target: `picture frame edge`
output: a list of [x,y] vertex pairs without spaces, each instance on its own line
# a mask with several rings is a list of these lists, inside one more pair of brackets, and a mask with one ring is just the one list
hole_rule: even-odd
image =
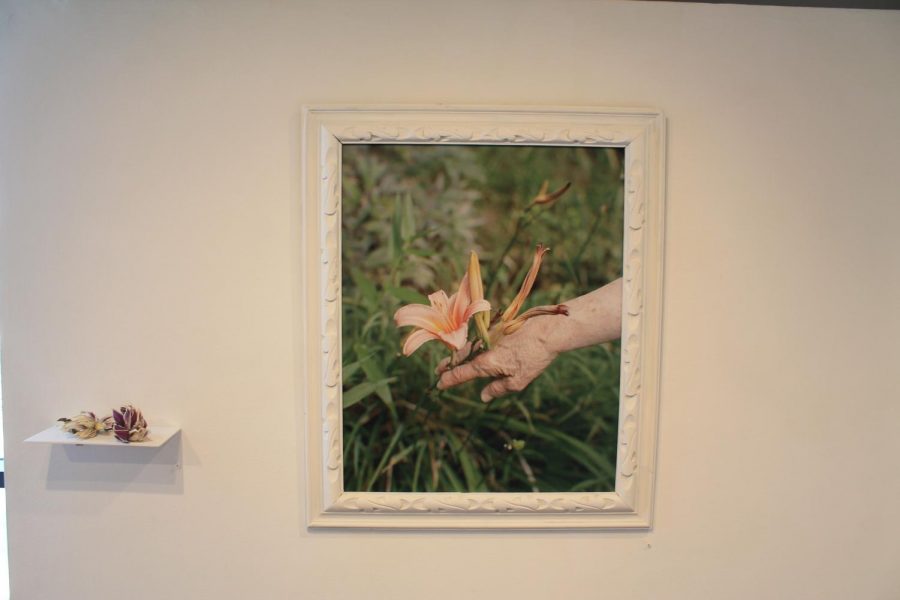
[[[663,112],[655,108],[591,107],[319,104],[303,106],[301,188],[302,278],[309,287],[300,304],[303,357],[307,382],[300,393],[306,438],[307,528],[482,530],[513,529],[647,529],[652,527],[659,412],[659,380],[662,357],[662,287],[664,279],[664,255],[666,121]],[[511,123],[543,116],[557,126],[568,117],[593,118],[620,124],[620,137],[610,128],[607,143],[561,143],[558,132],[546,145],[621,147],[628,149],[639,137],[645,138],[644,159],[647,163],[637,200],[643,204],[640,256],[651,268],[642,265],[640,278],[641,306],[638,350],[641,369],[637,402],[635,468],[637,475],[630,488],[620,488],[620,452],[617,450],[615,494],[629,498],[630,518],[623,518],[621,513],[598,511],[586,514],[575,509],[560,513],[517,511],[496,515],[484,510],[476,516],[461,511],[416,513],[402,511],[404,497],[421,495],[397,492],[393,512],[339,511],[343,495],[341,456],[333,456],[341,444],[340,377],[329,377],[325,360],[340,356],[340,290],[326,290],[328,277],[340,272],[339,240],[340,146],[346,143],[370,143],[334,130],[335,126],[370,124],[386,114],[394,116],[390,126],[436,126],[434,132],[423,130],[418,134],[419,144],[494,143],[482,133],[467,141],[452,137],[468,135],[465,130],[443,131],[438,127],[452,114],[458,127],[466,123],[459,118],[476,115]],[[372,133],[376,143],[407,143],[411,135],[391,132],[391,136]],[[323,246],[337,219],[337,246]],[[528,132],[521,139],[503,142],[512,145],[535,145]],[[620,420],[616,447],[621,443],[624,393],[620,392]],[[339,333],[328,338],[329,314]],[[329,135],[338,148],[324,148]],[[629,181],[629,160],[625,162],[625,186]],[[623,296],[635,289],[625,281]],[[626,188],[626,233],[629,226]],[[629,253],[623,251],[623,270]],[[486,494],[500,498],[509,494]],[[588,492],[599,496],[610,492]],[[460,498],[474,494],[457,493]],[[500,132],[499,137],[516,133]],[[649,226],[652,236],[644,236]],[[309,356],[311,348],[321,348]],[[322,305],[331,303],[331,311]]]

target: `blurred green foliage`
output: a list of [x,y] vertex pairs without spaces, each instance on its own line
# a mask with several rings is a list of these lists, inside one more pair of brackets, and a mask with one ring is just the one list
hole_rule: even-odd
[[[399,354],[402,340],[410,329],[397,329],[392,314],[405,303],[427,303],[426,295],[438,289],[455,293],[473,248],[480,255],[487,297],[495,311],[504,309],[515,294],[539,242],[551,247],[526,307],[557,303],[584,294],[621,276],[623,217],[622,153],[621,149],[520,146],[475,146],[345,145],[343,149],[342,200],[342,285],[344,484],[348,491],[606,491],[614,489],[620,355],[618,342],[564,353],[524,391],[483,404],[478,396],[487,379],[443,391],[436,390],[434,368],[450,351],[436,340],[425,344],[409,358]],[[542,206],[521,218],[546,179],[552,191],[571,181],[572,188],[551,206]]]

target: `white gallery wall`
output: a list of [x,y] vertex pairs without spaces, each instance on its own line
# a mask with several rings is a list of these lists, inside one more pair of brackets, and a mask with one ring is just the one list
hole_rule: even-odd
[[[2,1],[0,5],[0,311],[12,598],[18,600],[135,598],[318,599],[594,598],[659,599],[900,599],[900,235],[900,12],[603,1],[287,2]],[[667,216],[660,430],[654,529],[648,532],[452,533],[316,532],[306,531],[300,364],[319,344],[300,335],[300,107],[327,102],[658,106],[669,119]],[[76,411],[135,402],[154,418],[183,426],[182,440],[161,450],[106,451],[24,444],[23,439]]]

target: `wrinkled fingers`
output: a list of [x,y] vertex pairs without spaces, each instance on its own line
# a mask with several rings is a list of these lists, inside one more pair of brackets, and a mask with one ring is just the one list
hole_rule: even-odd
[[523,391],[532,380],[521,376],[511,376],[495,380],[483,389],[480,397],[483,402],[487,402],[506,394]]
[[494,362],[491,357],[489,352],[478,356],[471,361],[449,370],[442,374],[437,385],[438,389],[444,389],[464,383],[480,377],[495,377],[502,374],[498,368],[494,366]]
[[491,401],[493,399],[509,393],[513,391],[511,385],[512,378],[506,378],[498,379],[493,381],[483,389],[480,395],[481,400],[486,403]]

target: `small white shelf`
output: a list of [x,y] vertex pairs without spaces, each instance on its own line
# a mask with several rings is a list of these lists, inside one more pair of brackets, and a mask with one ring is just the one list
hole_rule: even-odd
[[89,439],[81,439],[74,435],[60,430],[58,426],[53,426],[26,439],[25,442],[36,443],[87,446],[98,446],[137,447],[153,448],[160,447],[170,440],[174,435],[181,430],[177,427],[152,426],[149,435],[144,441],[127,443],[119,442],[112,433],[101,434]]

